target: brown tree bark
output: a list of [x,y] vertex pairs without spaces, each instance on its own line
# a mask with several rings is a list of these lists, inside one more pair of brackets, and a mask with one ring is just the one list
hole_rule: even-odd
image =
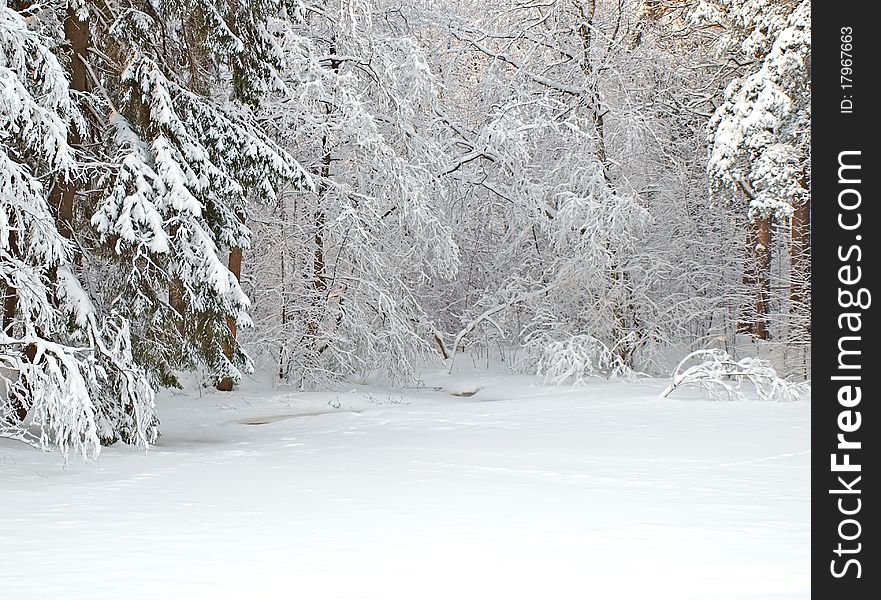
[[[25,420],[29,411],[28,407],[30,403],[27,399],[31,392],[26,384],[23,389],[19,386],[10,386],[6,384],[6,392],[9,405],[12,409],[11,414],[14,422],[21,423]],[[17,291],[14,287],[8,286],[4,289],[3,298],[2,331],[6,336],[15,337],[15,327],[18,308],[18,296]],[[8,252],[14,256],[18,256],[20,252],[18,233],[14,227],[10,229],[8,241]],[[25,358],[29,361],[33,361],[36,356],[36,347],[32,344],[27,344],[24,349]],[[15,372],[11,371],[2,374],[11,380],[18,378]]]
[[[175,328],[181,337],[187,337],[187,323],[186,319],[188,305],[186,299],[186,291],[182,279],[177,275],[176,270],[171,269],[169,273],[168,286],[168,304],[176,314],[173,315]],[[174,224],[169,227],[169,237],[173,239],[177,234],[179,228],[177,224]]]
[[[2,330],[5,335],[13,337],[15,320],[18,306],[18,299],[17,290],[13,287],[7,285],[4,289],[3,302]],[[10,254],[16,255],[18,252],[18,232],[11,227],[8,242]]]
[[738,333],[749,334],[759,339],[766,340],[770,337],[768,322],[770,295],[771,247],[772,236],[771,232],[771,216],[754,219],[747,224],[747,238],[746,242],[748,255],[747,264],[744,274],[744,285],[752,297],[751,306],[745,308],[737,327]]
[[[228,359],[232,359],[235,351],[237,331],[237,326],[234,318],[227,314],[226,321],[229,332],[223,343],[223,349],[224,353]],[[243,249],[240,247],[235,247],[230,250],[228,261],[228,269],[235,277],[240,282],[243,257]],[[236,0],[229,1],[229,10],[228,23],[230,28],[234,31],[237,29],[236,22],[238,3]],[[216,383],[216,390],[228,392],[232,391],[235,383],[232,377],[223,377]],[[239,214],[237,219],[244,224],[245,218],[243,214]]]
[[[18,297],[16,289],[12,287],[8,287],[4,288],[3,301],[2,332],[9,337],[14,337],[15,323],[18,307]],[[8,399],[12,408],[12,416],[20,423],[24,421],[27,415],[28,411],[27,407],[21,399],[14,393],[12,389],[7,387]],[[9,252],[13,254],[18,254],[18,235],[16,229],[11,229],[9,236]],[[15,377],[15,373],[4,373],[5,376],[9,378]],[[33,356],[28,355],[32,360]]]
[[[225,355],[231,359],[234,355],[237,331],[236,321],[228,315],[226,319],[229,330],[229,335],[224,342],[223,347]],[[235,247],[230,250],[228,265],[229,271],[235,276],[237,280],[241,278],[241,272],[243,256],[243,251],[241,247]],[[216,388],[220,391],[232,391],[234,384],[233,378],[229,377],[223,377],[217,383]]]
[[[71,89],[80,92],[88,91],[90,86],[87,67],[84,60],[91,43],[89,24],[79,20],[73,7],[69,3],[64,23],[65,36],[69,46]],[[58,230],[65,238],[72,239],[74,228],[73,224],[76,193],[76,185],[72,182],[65,181],[57,184],[50,193],[50,201],[55,208]],[[74,128],[69,128],[68,142],[74,149],[81,144],[82,140],[80,132]]]
[[757,219],[757,243],[755,247],[755,259],[757,271],[756,323],[755,332],[756,337],[763,340],[769,339],[770,335],[768,320],[770,296],[770,288],[771,280],[770,276],[771,264],[771,218]]

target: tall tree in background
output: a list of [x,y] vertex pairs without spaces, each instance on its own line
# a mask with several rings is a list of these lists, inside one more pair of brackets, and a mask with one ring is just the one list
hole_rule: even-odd
[[791,344],[805,346],[810,340],[809,312],[810,118],[810,2],[778,0],[731,0],[720,2],[700,2],[692,16],[697,22],[713,24],[721,28],[720,47],[742,66],[742,73],[729,84],[721,103],[709,123],[711,150],[708,171],[718,189],[746,200],[748,207],[747,248],[751,258],[745,281],[753,289],[754,303],[743,315],[744,330],[761,339],[771,338],[772,258],[774,224],[779,223],[789,230],[788,253],[788,296],[779,301],[788,308],[789,321],[783,323]]

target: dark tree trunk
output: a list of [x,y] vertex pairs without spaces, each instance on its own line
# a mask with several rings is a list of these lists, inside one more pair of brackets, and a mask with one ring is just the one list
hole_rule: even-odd
[[738,333],[750,334],[758,339],[766,340],[770,338],[768,321],[770,293],[771,246],[771,216],[754,219],[747,224],[747,251],[748,255],[747,264],[744,275],[744,284],[748,292],[752,297],[751,306],[745,307],[737,328]]
[[[12,287],[4,288],[3,307],[2,330],[5,335],[10,337],[14,337],[16,319],[18,307],[18,297],[16,289]],[[7,389],[9,403],[12,409],[12,417],[19,423],[24,421],[27,415],[28,410],[22,399],[18,397],[10,385]],[[11,229],[9,236],[9,252],[14,255],[18,253],[18,235],[16,229]],[[6,377],[15,377],[14,373],[9,373]]]
[[[326,225],[326,214],[322,206],[324,198],[329,189],[327,182],[331,176],[332,155],[333,149],[329,139],[325,135],[322,139],[323,156],[321,160],[320,175],[321,179],[317,191],[317,207],[313,215],[315,232],[313,238],[314,247],[313,251],[312,300],[312,311],[306,325],[306,342],[310,348],[309,357],[316,358],[325,348],[319,348],[318,339],[323,308],[327,300],[327,281],[324,248],[324,232]],[[328,68],[335,73],[339,72],[340,62],[336,60],[331,60]],[[327,105],[324,113],[329,116],[334,112],[334,107]],[[329,48],[330,55],[335,55],[337,50],[333,42]]]
[[[91,43],[88,23],[79,20],[73,7],[68,5],[64,26],[65,36],[69,46],[68,52],[70,61],[71,90],[84,92],[90,89],[87,66],[84,61]],[[50,201],[55,208],[58,230],[65,238],[72,239],[74,230],[74,215],[76,195],[76,185],[72,182],[59,182],[53,189],[50,195]],[[75,149],[83,142],[80,132],[74,128],[69,128],[68,143]]]
[[[3,306],[2,331],[6,335],[10,337],[14,337],[14,328],[18,306],[18,299],[17,290],[13,287],[7,285],[4,289]],[[18,254],[18,232],[11,227],[8,241],[9,253],[13,255]]]
[[[226,319],[229,330],[229,335],[225,340],[223,346],[224,352],[228,359],[232,359],[235,351],[237,330],[236,322],[230,315]],[[228,265],[229,271],[239,280],[241,276],[241,272],[243,255],[243,251],[241,247],[236,247],[230,250]],[[220,391],[232,391],[234,384],[233,378],[229,377],[224,377],[219,380],[216,387]]]

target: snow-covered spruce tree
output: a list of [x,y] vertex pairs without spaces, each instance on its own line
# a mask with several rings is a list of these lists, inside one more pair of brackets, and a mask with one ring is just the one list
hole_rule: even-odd
[[425,308],[434,281],[455,275],[458,251],[437,207],[445,192],[437,173],[443,153],[433,135],[432,105],[436,90],[421,50],[404,28],[397,28],[394,14],[385,15],[379,5],[374,12],[360,3],[343,2],[307,7],[299,24],[277,23],[289,66],[284,75],[288,92],[274,95],[260,114],[277,141],[299,158],[317,184],[314,193],[284,193],[258,222],[258,263],[248,283],[253,286],[257,324],[251,343],[278,367],[279,378],[304,387],[381,370],[400,383],[414,380],[414,357],[438,351],[436,331]]
[[[693,19],[703,24],[710,23],[721,27],[720,48],[744,66],[727,88],[722,102],[709,123],[709,138],[712,146],[708,167],[716,191],[748,205],[747,249],[752,258],[744,282],[753,289],[754,301],[743,312],[741,330],[762,340],[781,335],[786,346],[800,350],[804,361],[810,339],[809,236],[810,193],[810,5],[808,1],[729,0],[700,2],[693,14]],[[785,251],[788,244],[788,257],[772,262],[772,250],[776,245]],[[780,236],[773,236],[775,223],[779,225]],[[774,288],[789,290],[775,295]]]
[[107,276],[100,287],[102,305],[132,320],[135,357],[163,384],[175,384],[175,371],[205,364],[213,377],[227,389],[252,364],[235,339],[235,327],[249,325],[249,301],[224,255],[231,250],[231,263],[241,263],[241,251],[251,243],[246,219],[250,203],[275,202],[280,186],[308,187],[309,177],[292,157],[261,132],[248,108],[263,92],[284,87],[278,75],[283,62],[282,52],[266,29],[267,19],[284,8],[282,1],[242,1],[186,0],[163,2],[85,2],[96,50],[91,57],[91,72],[96,75],[94,105],[105,110],[104,148],[115,169],[99,179],[101,190],[91,222],[100,234],[97,243]]
[[0,287],[3,293],[2,331],[0,335],[0,434],[46,447],[55,444],[65,456],[74,452],[90,458],[97,456],[100,445],[120,439],[143,447],[156,438],[152,388],[146,375],[133,359],[127,322],[118,315],[99,315],[81,283],[82,271],[76,261],[78,247],[62,233],[68,226],[59,220],[59,188],[75,180],[84,169],[67,140],[74,129],[84,129],[84,121],[71,95],[67,74],[52,50],[57,42],[29,29],[24,16],[0,0]]

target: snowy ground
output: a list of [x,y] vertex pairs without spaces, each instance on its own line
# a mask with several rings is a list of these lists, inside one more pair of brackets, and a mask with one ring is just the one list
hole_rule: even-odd
[[73,461],[65,467],[57,454],[43,454],[11,440],[0,440],[0,596],[4,598],[114,598],[480,599],[796,599],[809,598],[809,403],[722,402],[656,398],[666,382],[596,383],[584,388],[547,388],[527,376],[429,376],[427,390],[393,391],[358,386],[341,392],[302,394],[249,381],[235,393],[167,394],[159,400],[164,436],[146,456],[120,446],[105,449],[96,465]]

